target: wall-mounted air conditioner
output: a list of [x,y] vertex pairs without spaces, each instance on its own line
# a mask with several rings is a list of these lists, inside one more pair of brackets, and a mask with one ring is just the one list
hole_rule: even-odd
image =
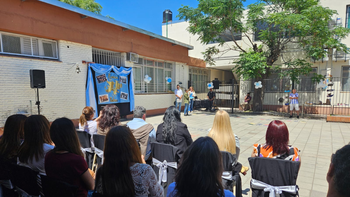
[[139,55],[135,53],[130,52],[128,53],[127,54],[127,61],[132,61],[130,62],[138,63],[139,59]]

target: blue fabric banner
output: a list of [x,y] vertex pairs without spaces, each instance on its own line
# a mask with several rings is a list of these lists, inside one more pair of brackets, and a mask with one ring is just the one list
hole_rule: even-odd
[[128,77],[126,76],[121,76],[111,71],[109,72],[104,74],[96,72],[95,75],[96,84],[98,96],[98,103],[100,104],[104,104],[123,103],[130,102],[129,96]]
[[[97,111],[97,104],[105,104],[126,103],[130,102],[130,112],[134,110],[134,96],[133,75],[132,68],[126,68],[122,67],[118,68],[113,66],[98,64],[89,64],[88,71],[88,75],[86,93],[86,105],[92,107]],[[91,69],[95,70],[95,80],[93,77]],[[94,89],[96,83],[97,95],[97,101],[96,98],[96,93]],[[97,113],[95,113],[95,117],[97,117]]]

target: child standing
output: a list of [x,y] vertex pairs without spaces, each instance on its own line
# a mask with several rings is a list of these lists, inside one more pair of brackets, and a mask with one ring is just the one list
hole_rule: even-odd
[[186,91],[186,94],[184,94],[184,102],[185,106],[184,111],[184,116],[187,116],[188,115],[189,107],[189,98],[188,89],[184,90]]
[[193,106],[195,94],[195,92],[192,86],[191,85],[188,92],[189,92],[190,103],[189,101],[189,112],[192,113],[193,111]]

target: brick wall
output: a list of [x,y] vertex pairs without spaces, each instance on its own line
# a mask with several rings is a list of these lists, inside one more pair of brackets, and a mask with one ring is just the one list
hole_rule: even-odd
[[[87,70],[87,64],[81,64],[82,60],[88,61],[92,61],[92,47],[90,46],[64,41],[59,41],[58,45],[59,51],[59,61],[46,60],[13,56],[6,56],[0,55],[0,90],[1,94],[0,99],[0,127],[2,127],[8,116],[19,111],[25,111],[31,114],[37,114],[36,97],[35,90],[30,88],[30,82],[29,69],[40,69],[45,70],[46,85],[46,89],[39,89],[39,93],[41,104],[41,113],[51,121],[59,117],[66,117],[74,119],[79,117],[85,104],[85,90]],[[78,63],[81,71],[79,74],[75,72],[76,67],[73,63]]]

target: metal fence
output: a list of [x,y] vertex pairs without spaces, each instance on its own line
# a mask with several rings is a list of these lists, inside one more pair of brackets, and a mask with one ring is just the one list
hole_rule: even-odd
[[[213,107],[226,108],[238,108],[238,101],[237,96],[239,92],[239,85],[237,84],[226,84],[220,83],[219,85],[219,89],[213,89],[216,95],[213,105],[215,106]],[[197,98],[203,100],[207,99],[207,93],[209,92],[208,83],[211,83],[211,81],[201,81],[193,82],[189,81],[190,84],[194,84],[196,85],[192,85],[196,93]],[[197,87],[198,89],[195,88]]]
[[[299,100],[300,116],[311,116],[324,117],[327,115],[350,115],[350,78],[333,77],[327,78],[323,81],[316,83],[309,77],[303,77],[293,84],[295,89],[296,89],[299,96],[298,102]],[[225,109],[234,113],[255,113],[253,102],[255,85],[254,84],[255,80],[244,80],[236,82],[235,84],[229,84],[219,83],[219,89],[214,89],[216,96],[214,103],[214,106]],[[263,103],[263,112],[278,115],[286,116],[290,113],[289,108],[290,108],[289,103],[290,101],[289,96],[293,87],[292,81],[288,78],[278,78],[274,79],[266,79],[262,81],[262,88],[264,88]],[[207,85],[211,81],[196,82],[196,84],[201,84],[201,91],[195,90],[198,98],[203,100],[207,98],[207,93],[209,90]],[[241,104],[242,104],[247,93],[249,93],[252,98],[249,106],[246,106],[247,111],[243,111]]]
[[[299,95],[299,102],[300,112],[302,116],[309,115],[315,116],[338,115],[350,115],[350,78],[345,78],[335,77],[327,78],[323,81],[318,83],[313,82],[311,78],[299,78],[299,82],[294,84],[294,87]],[[277,78],[275,79],[268,79],[261,81],[264,89],[263,110],[281,115],[289,113],[289,94],[291,93],[292,83],[290,79],[286,78],[281,79]],[[240,86],[241,86],[240,91],[242,95],[239,99],[241,104],[243,102],[245,93],[251,92],[252,99],[254,96],[254,80],[248,80],[239,82]]]
[[167,82],[161,83],[152,83],[154,82],[147,83],[143,81],[135,81],[134,86],[135,93],[173,93],[172,87],[173,83],[165,83]]

